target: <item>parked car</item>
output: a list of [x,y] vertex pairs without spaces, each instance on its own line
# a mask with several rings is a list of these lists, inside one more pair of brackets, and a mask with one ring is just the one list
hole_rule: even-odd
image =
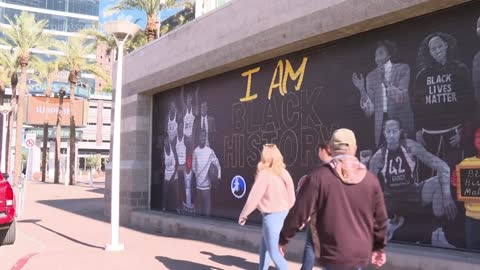
[[16,234],[16,224],[15,220],[16,212],[16,204],[13,189],[8,181],[4,177],[2,173],[0,173],[0,246],[5,245],[10,245],[15,242]]

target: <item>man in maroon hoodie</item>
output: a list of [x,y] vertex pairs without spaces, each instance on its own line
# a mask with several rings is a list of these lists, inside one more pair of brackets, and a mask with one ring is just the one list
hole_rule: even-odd
[[370,260],[375,266],[380,267],[386,262],[385,248],[387,231],[387,214],[382,190],[378,180],[355,156],[357,148],[355,136],[351,130],[345,129],[338,129],[333,133],[330,144],[331,150],[334,157],[331,162],[320,166],[310,173],[299,192],[295,203],[284,222],[283,228],[280,234],[280,248],[282,252],[284,247],[300,228],[308,221],[309,217],[316,213],[316,231],[312,231],[315,254],[322,266],[328,270],[362,270],[366,268]]

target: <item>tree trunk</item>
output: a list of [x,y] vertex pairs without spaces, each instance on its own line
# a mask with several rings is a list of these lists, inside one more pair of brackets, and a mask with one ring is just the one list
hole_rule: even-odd
[[22,157],[23,135],[22,137],[23,130],[24,112],[26,87],[28,86],[26,84],[27,74],[28,56],[20,56],[21,73],[20,86],[18,90],[18,99],[16,123],[15,142],[15,151],[14,174],[14,178],[13,180],[14,186],[17,186],[21,174],[22,168]]
[[44,119],[43,138],[42,158],[42,169],[41,167],[42,175],[42,182],[46,182],[47,166],[47,156],[48,136],[48,126],[49,128],[47,117],[47,109],[49,101],[49,95],[46,96],[44,115],[45,113]]
[[47,159],[48,135],[48,123],[46,122],[44,123],[43,134],[43,139],[42,158],[42,167],[41,169],[42,173],[42,177],[41,181],[44,182],[46,182],[47,167]]
[[14,73],[11,77],[11,85],[12,89],[11,102],[11,111],[9,114],[8,120],[7,139],[6,147],[7,147],[6,163],[7,169],[7,173],[11,174],[12,172],[11,163],[10,159],[12,156],[11,142],[13,141],[13,135],[14,119],[16,118],[17,102],[17,87],[18,79],[16,73]]
[[145,29],[145,34],[147,37],[147,42],[150,42],[154,40],[158,37],[157,20],[158,19],[154,16],[150,17],[149,15],[147,18],[147,23]]
[[76,153],[75,148],[76,150],[75,143],[75,113],[74,109],[75,93],[76,79],[78,74],[79,73],[74,71],[74,72],[70,74],[70,79],[69,77],[70,83],[70,132],[69,136],[70,142],[69,148],[70,146],[69,172],[70,176],[69,177],[69,181],[70,185],[75,185],[75,159]]
[[55,169],[54,174],[54,183],[58,184],[59,183],[60,171],[60,159],[61,151],[60,153],[61,147],[60,149],[61,143],[61,127],[62,115],[61,113],[63,109],[63,104],[65,92],[62,87],[59,93],[59,106],[57,114],[56,129],[56,138],[54,164]]

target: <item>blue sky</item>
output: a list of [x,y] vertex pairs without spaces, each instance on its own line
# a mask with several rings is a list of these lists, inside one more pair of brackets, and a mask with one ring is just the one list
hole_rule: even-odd
[[[141,12],[137,10],[122,11],[118,13],[113,13],[108,10],[120,0],[100,0],[100,10],[99,8],[100,24],[101,24],[107,21],[118,20],[126,20],[134,22],[138,19],[137,23],[140,27],[144,28],[146,23],[146,19],[145,15]],[[160,20],[163,20],[181,10],[181,8],[171,8],[173,9],[163,10],[160,15]]]

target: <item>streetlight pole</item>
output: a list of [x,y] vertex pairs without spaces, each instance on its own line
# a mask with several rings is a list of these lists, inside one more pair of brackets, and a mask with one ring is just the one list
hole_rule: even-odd
[[118,54],[114,100],[114,114],[113,133],[112,162],[111,196],[111,243],[106,246],[106,251],[120,251],[124,249],[124,245],[119,242],[119,209],[120,177],[121,129],[122,88],[123,62],[123,48],[125,43],[129,38],[133,38],[140,30],[139,26],[130,22],[120,21],[112,21],[104,24],[103,29],[114,37],[118,48],[117,52]]
[[0,106],[0,112],[2,113],[3,117],[2,138],[2,142],[1,163],[1,172],[3,173],[7,173],[7,165],[5,161],[6,157],[6,154],[8,150],[6,146],[7,126],[7,117],[11,110],[11,105],[7,104]]

